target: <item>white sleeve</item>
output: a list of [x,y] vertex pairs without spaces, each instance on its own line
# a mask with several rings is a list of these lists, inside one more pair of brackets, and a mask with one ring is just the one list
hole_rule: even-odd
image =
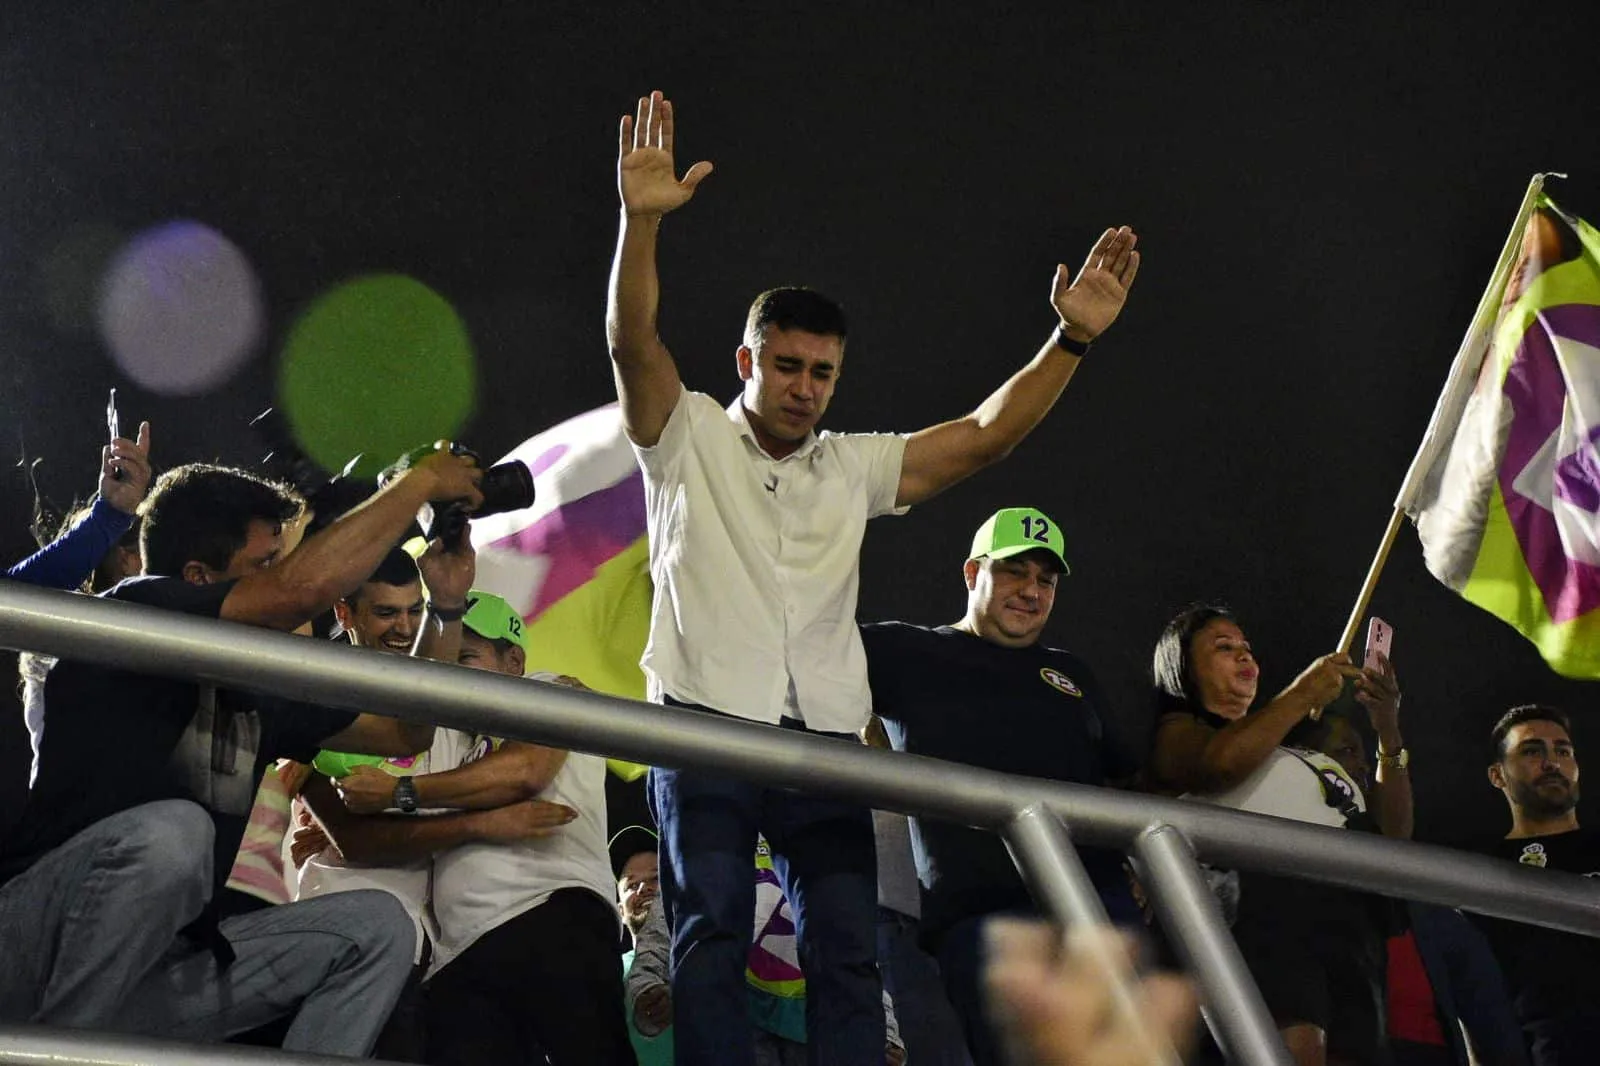
[[715,404],[702,394],[692,393],[680,383],[680,392],[661,434],[655,445],[645,447],[629,441],[640,467],[658,477],[671,468],[688,448],[697,402],[704,400]]
[[891,514],[904,514],[909,508],[896,506],[907,440],[906,435],[883,433],[839,434],[832,442],[846,447],[853,459],[852,464],[861,480],[868,506],[868,518]]

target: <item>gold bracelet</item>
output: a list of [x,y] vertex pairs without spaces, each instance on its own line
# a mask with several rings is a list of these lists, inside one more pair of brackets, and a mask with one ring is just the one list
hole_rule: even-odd
[[1379,766],[1387,769],[1408,770],[1410,758],[1409,751],[1406,747],[1402,746],[1397,753],[1391,754],[1385,753],[1380,747],[1377,754]]

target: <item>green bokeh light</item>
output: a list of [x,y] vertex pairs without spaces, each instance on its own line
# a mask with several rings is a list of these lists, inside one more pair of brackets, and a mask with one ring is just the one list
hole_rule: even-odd
[[337,472],[359,454],[352,473],[371,477],[408,450],[434,440],[454,437],[473,410],[476,380],[474,355],[465,326],[448,302],[421,282],[402,275],[376,275],[345,282],[317,299],[296,322],[285,344],[278,381],[281,407],[299,446],[327,470]]

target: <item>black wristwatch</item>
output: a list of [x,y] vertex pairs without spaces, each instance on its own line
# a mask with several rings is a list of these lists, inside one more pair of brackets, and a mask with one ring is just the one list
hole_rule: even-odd
[[1065,324],[1058,324],[1053,339],[1055,344],[1069,353],[1081,358],[1087,354],[1093,342],[1082,342],[1075,340],[1067,335]]
[[396,780],[392,797],[394,807],[405,813],[415,813],[418,808],[418,800],[416,782],[412,777],[402,777]]
[[458,607],[450,608],[441,606],[430,601],[428,605],[428,611],[433,618],[443,623],[451,623],[460,621],[471,607],[470,603],[465,603]]

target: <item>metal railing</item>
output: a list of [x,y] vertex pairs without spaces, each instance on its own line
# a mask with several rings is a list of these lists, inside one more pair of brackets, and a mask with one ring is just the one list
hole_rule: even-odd
[[[1548,870],[1533,877],[1509,863],[1441,848],[1186,802],[1011,775],[918,756],[880,751],[718,715],[663,707],[437,663],[404,658],[146,607],[0,582],[0,644],[122,668],[210,682],[656,765],[697,768],[893,811],[986,828],[1001,834],[1042,905],[1063,925],[1106,918],[1071,841],[1118,848],[1132,854],[1160,921],[1199,983],[1206,1020],[1230,1061],[1254,1066],[1290,1061],[1197,865],[1199,860],[1454,907],[1587,935],[1600,935],[1600,886],[1575,875]],[[0,1063],[41,1061],[16,1050],[20,1030],[0,1031]],[[116,1038],[85,1033],[72,1036],[101,1053],[122,1046]]]

